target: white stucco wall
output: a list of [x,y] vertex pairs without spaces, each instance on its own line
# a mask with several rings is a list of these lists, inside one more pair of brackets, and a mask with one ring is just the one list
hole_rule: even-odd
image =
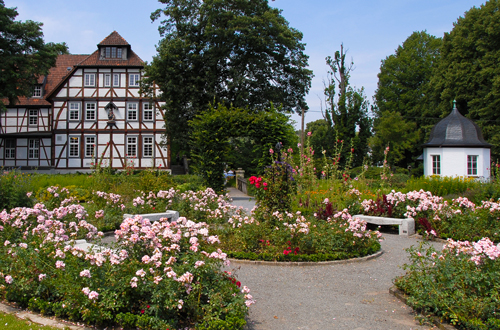
[[487,179],[490,177],[490,166],[491,162],[490,157],[490,148],[452,148],[444,147],[442,148],[424,148],[424,175],[428,176],[433,175],[432,170],[432,155],[440,155],[441,167],[441,176],[467,176],[467,155],[474,155],[478,156],[477,161],[477,175],[472,176]]

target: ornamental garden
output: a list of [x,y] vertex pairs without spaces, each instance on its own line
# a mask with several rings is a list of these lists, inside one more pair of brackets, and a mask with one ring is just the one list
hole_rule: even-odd
[[[1,177],[0,250],[0,293],[3,299],[35,311],[93,325],[148,329],[242,329],[246,323],[245,317],[254,302],[250,289],[233,274],[221,270],[232,258],[284,262],[319,262],[368,256],[380,250],[381,229],[352,216],[356,214],[415,219],[417,231],[426,240],[447,240],[442,251],[437,251],[423,244],[408,251],[411,262],[404,266],[407,274],[394,280],[395,285],[409,296],[408,303],[424,312],[431,312],[463,329],[500,329],[500,287],[497,277],[500,267],[500,188],[496,175],[491,182],[483,183],[465,178],[412,178],[405,174],[391,172],[387,166],[351,169],[348,161],[341,166],[335,159],[314,158],[314,150],[308,145],[299,156],[297,149],[269,150],[269,162],[262,174],[247,178],[250,193],[257,198],[257,207],[249,213],[231,204],[230,195],[215,192],[196,176],[171,176],[157,169],[136,172],[132,170],[116,173],[102,167],[89,174],[56,175],[26,174],[16,171],[3,171]],[[165,219],[153,222],[139,215],[166,211],[177,210],[181,217],[172,223]],[[77,246],[76,241],[82,239],[94,244],[88,251]],[[103,237],[112,234],[117,242],[103,243]],[[123,214],[136,215],[124,219]]]

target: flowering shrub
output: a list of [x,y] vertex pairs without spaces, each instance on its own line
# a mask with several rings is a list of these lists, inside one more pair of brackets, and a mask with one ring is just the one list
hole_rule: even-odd
[[[76,238],[95,239],[102,235],[96,228],[85,221],[86,211],[82,206],[75,204],[60,207],[50,211],[40,203],[33,208],[18,208],[9,213],[5,211],[0,214],[0,294],[5,299],[18,302],[22,307],[75,320],[82,320],[89,324],[118,324],[125,327],[157,329],[191,327],[217,329],[241,329],[245,323],[244,317],[253,300],[247,288],[232,282],[220,269],[223,262],[227,265],[226,254],[212,245],[219,243],[219,237],[209,234],[208,225],[202,222],[198,223],[182,218],[173,223],[163,220],[153,223],[139,216],[125,220],[115,234],[117,243],[107,247],[96,246],[88,252],[74,245]],[[102,195],[112,201],[117,196]]]
[[366,227],[366,222],[351,217],[347,210],[340,212],[325,220],[318,220],[314,218],[306,218],[300,212],[294,213],[276,211],[270,214],[261,208],[256,208],[250,216],[235,215],[231,217],[227,223],[235,230],[223,230],[219,231],[223,249],[229,252],[230,256],[241,258],[286,261],[311,261],[332,260],[363,256],[377,251],[381,248],[378,239],[381,233],[369,231]]
[[404,266],[407,274],[396,279],[395,284],[398,288],[409,295],[408,303],[414,307],[435,314],[448,320],[462,329],[500,329],[500,301],[498,281],[498,273],[500,269],[500,244],[495,245],[488,238],[484,238],[474,243],[466,241],[454,241],[449,239],[442,252],[438,252],[432,247],[410,248],[410,264]]
[[477,240],[483,237],[489,237],[496,241],[500,241],[500,206],[499,202],[483,201],[480,206],[473,203],[464,197],[454,198],[450,204],[441,197],[436,196],[422,190],[409,192],[405,194],[393,191],[385,196],[381,207],[381,201],[365,200],[361,203],[365,214],[399,217],[406,217],[415,219],[419,230],[426,235],[437,236],[444,238],[452,238],[460,240]]

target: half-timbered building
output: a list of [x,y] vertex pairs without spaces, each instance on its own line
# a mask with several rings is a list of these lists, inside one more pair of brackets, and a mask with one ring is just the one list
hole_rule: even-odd
[[137,54],[133,52],[130,44],[115,31],[99,43],[95,52],[90,55],[78,55],[64,54],[57,58],[56,66],[52,68],[47,76],[40,77],[31,97],[23,98],[15,105],[7,105],[7,113],[0,113],[0,167],[64,173],[80,171],[84,172],[92,170],[96,165],[118,169],[131,168],[142,169],[154,167],[166,169],[170,167],[169,149],[163,140],[165,130],[162,110],[158,101],[139,94],[139,83],[144,63]]

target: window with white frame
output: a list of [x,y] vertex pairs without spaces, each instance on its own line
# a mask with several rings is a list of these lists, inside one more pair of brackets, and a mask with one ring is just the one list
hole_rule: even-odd
[[79,137],[71,136],[69,138],[69,149],[68,147],[69,153],[68,157],[79,157],[79,148],[80,144]]
[[85,157],[90,158],[94,158],[95,154],[96,146],[96,137],[94,136],[86,136],[85,139]]
[[69,107],[68,112],[68,119],[71,121],[76,121],[80,120],[80,103],[78,102],[70,102],[68,106]]
[[87,87],[95,87],[95,73],[86,73],[84,76],[84,86]]
[[96,119],[96,103],[86,103],[85,116],[86,121],[95,121]]
[[138,117],[138,104],[136,103],[128,103],[127,106],[127,120],[130,121],[137,121]]
[[143,103],[143,120],[146,121],[153,121],[154,115],[153,117],[154,110],[153,105],[150,103]]
[[111,85],[111,74],[104,74],[104,87],[110,87]]
[[134,87],[139,87],[139,81],[140,75],[138,74],[129,74],[129,86]]
[[435,175],[439,175],[441,174],[440,159],[440,155],[432,155],[432,174]]
[[119,87],[120,85],[120,74],[113,74],[113,87]]
[[16,153],[16,139],[5,139],[5,159],[15,159]]
[[136,157],[137,155],[137,137],[127,137],[127,152],[126,156],[129,157]]
[[39,139],[29,139],[28,142],[28,158],[31,159],[38,159],[39,157]]
[[467,158],[467,175],[469,175],[473,176],[477,175],[477,168],[478,156],[476,155],[468,155]]
[[29,126],[37,126],[38,124],[38,110],[36,109],[30,109],[28,113],[28,122]]
[[143,139],[143,157],[148,158],[153,157],[153,152],[154,148],[153,137],[149,136],[144,136]]
[[41,97],[42,95],[42,86],[40,85],[35,85],[33,91],[33,97]]

